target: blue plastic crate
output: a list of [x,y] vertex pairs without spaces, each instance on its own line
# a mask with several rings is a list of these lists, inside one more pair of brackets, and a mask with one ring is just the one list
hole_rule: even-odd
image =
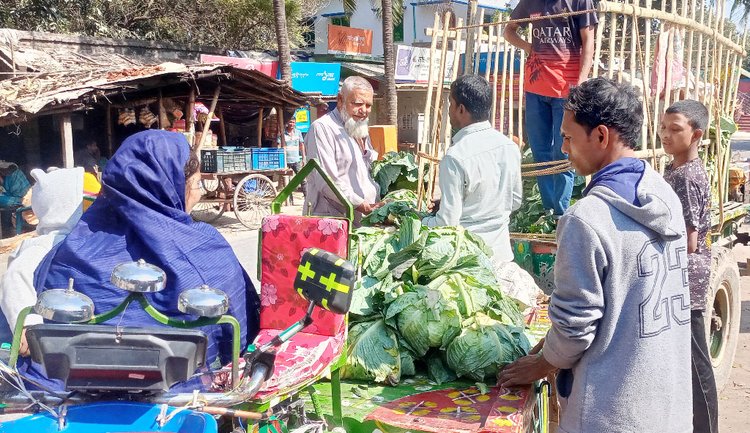
[[252,148],[252,170],[271,170],[286,168],[285,152],[284,148]]

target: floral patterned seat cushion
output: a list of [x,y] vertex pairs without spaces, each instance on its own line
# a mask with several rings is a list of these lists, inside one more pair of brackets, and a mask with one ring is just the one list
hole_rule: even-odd
[[[261,229],[261,305],[260,326],[262,330],[272,329],[277,330],[286,329],[304,316],[308,303],[292,288],[303,251],[308,248],[315,247],[334,253],[342,257],[347,257],[348,247],[348,221],[341,219],[308,217],[285,215],[272,215],[264,218]],[[318,308],[313,315],[313,323],[305,329],[306,333],[327,336],[337,336],[344,333],[345,317]]]
[[[308,384],[323,375],[330,364],[341,354],[346,336],[342,333],[336,337],[324,336],[300,332],[293,337],[279,348],[276,356],[273,375],[263,386],[254,399],[259,400],[264,400],[269,397],[294,391],[302,385]],[[275,330],[261,330],[255,341],[256,348],[268,342],[279,333]]]

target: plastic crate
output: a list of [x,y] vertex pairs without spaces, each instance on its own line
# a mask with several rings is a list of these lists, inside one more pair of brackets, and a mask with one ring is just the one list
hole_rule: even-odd
[[285,152],[284,148],[252,148],[252,170],[271,170],[286,168]]
[[242,148],[235,148],[231,150],[217,149],[201,150],[201,171],[204,173],[215,173],[234,172],[249,171],[252,166],[252,154],[250,149]]

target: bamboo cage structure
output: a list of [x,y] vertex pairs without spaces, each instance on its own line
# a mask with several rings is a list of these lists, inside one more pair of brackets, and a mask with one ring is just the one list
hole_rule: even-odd
[[[595,13],[599,23],[595,32],[592,77],[603,76],[630,83],[640,93],[644,118],[641,137],[636,154],[662,173],[669,160],[658,139],[659,123],[664,110],[674,101],[689,98],[701,100],[710,110],[710,139],[702,150],[702,156],[710,177],[713,192],[722,207],[727,198],[729,160],[728,142],[720,140],[722,119],[733,119],[737,103],[737,94],[747,32],[728,32],[724,25],[725,8],[722,2],[707,3],[697,0],[683,0],[678,11],[677,2],[672,2],[668,12],[664,1],[661,8],[650,8],[645,0],[627,0],[623,2],[602,1],[592,10],[556,15],[551,18],[566,18],[585,13]],[[490,122],[495,128],[521,145],[524,141],[524,81],[526,53],[503,40],[503,31],[508,24],[514,22],[522,26],[521,37],[529,41],[534,21],[550,19],[550,16],[513,20],[501,14],[495,22],[483,23],[481,13],[473,9],[465,27],[458,19],[456,27],[449,27],[450,12],[435,17],[435,25],[425,32],[433,38],[430,50],[430,69],[424,123],[425,132],[418,145],[418,157],[421,175],[424,165],[430,166],[427,189],[419,182],[419,198],[432,198],[438,163],[450,145],[451,127],[441,94],[444,84],[447,48],[452,46],[454,63],[452,81],[456,78],[460,68],[462,74],[478,73],[488,79],[492,87],[493,97]],[[570,169],[566,161],[556,161],[543,168],[533,167],[523,175],[543,175]],[[486,55],[485,70],[479,71],[479,55]],[[705,130],[704,139],[709,138],[709,132]],[[463,58],[463,65],[459,66],[459,58]]]

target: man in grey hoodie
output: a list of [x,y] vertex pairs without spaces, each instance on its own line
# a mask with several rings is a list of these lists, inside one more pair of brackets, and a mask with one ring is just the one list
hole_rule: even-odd
[[687,277],[686,232],[679,199],[665,181],[650,166],[635,158],[634,148],[639,136],[643,119],[642,106],[635,90],[629,85],[598,77],[573,88],[566,103],[562,126],[563,147],[578,175],[593,175],[583,198],[570,208],[560,220],[557,229],[558,250],[555,269],[555,289],[550,300],[549,313],[552,326],[544,340],[527,356],[506,367],[499,375],[499,385],[506,386],[528,384],[559,369],[558,390],[562,410],[559,431],[565,433],[601,432],[692,433],[692,411],[690,349],[690,301]]

